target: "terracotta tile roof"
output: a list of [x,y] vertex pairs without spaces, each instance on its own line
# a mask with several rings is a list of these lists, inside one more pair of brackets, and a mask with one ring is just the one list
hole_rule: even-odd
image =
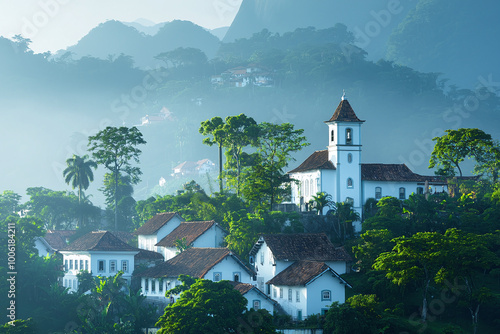
[[163,255],[157,252],[142,249],[138,249],[139,251],[139,253],[134,256],[134,259],[137,260],[162,260],[163,262],[164,258]]
[[132,234],[137,235],[150,235],[154,234],[162,227],[170,221],[173,217],[177,215],[180,217],[177,212],[163,212],[165,213],[160,213],[156,215],[145,223],[140,227]]
[[250,254],[255,255],[264,241],[271,250],[275,259],[279,260],[298,261],[302,260],[319,261],[352,261],[352,257],[341,247],[335,247],[324,233],[314,234],[274,234],[262,235],[252,249]]
[[300,165],[296,168],[287,173],[293,173],[306,171],[320,169],[331,169],[335,170],[336,169],[332,162],[328,158],[328,150],[324,150],[320,151],[316,151],[310,156]]
[[230,281],[229,283],[238,291],[243,295],[245,294],[254,288],[256,287],[252,285],[251,284],[238,282]]
[[114,235],[110,232],[106,231],[94,231],[86,234],[71,243],[62,249],[60,250],[67,251],[135,251],[139,251],[138,249],[127,244]]
[[306,285],[325,272],[330,272],[343,283],[351,287],[348,283],[344,280],[331,268],[323,262],[307,261],[297,261],[267,282],[267,284],[294,286],[302,286]]
[[423,182],[427,181],[431,182],[446,183],[438,177],[434,176],[424,176],[417,174],[413,172],[404,164],[389,164],[371,163],[369,164],[361,164],[361,176],[363,181],[391,181],[414,182]]
[[356,115],[354,111],[347,100],[345,99],[340,102],[340,103],[331,118],[327,121],[325,122],[332,122],[336,121],[341,122],[363,122],[365,121],[359,119]]
[[187,245],[189,245],[204,233],[216,223],[212,220],[213,221],[187,222],[183,222],[154,246],[171,247],[175,247],[175,242],[179,239],[186,238]]
[[110,231],[110,232],[124,242],[128,244],[132,239],[133,238],[133,234],[125,231]]
[[73,230],[48,230],[44,237],[43,237],[46,242],[51,248],[55,250],[59,250],[67,246],[66,240],[72,236],[77,232]]
[[141,277],[151,277],[155,278],[162,277],[170,277],[177,278],[180,274],[189,275],[196,278],[203,278],[204,276],[209,270],[228,256],[233,257],[238,262],[240,262],[241,266],[250,273],[254,274],[252,270],[245,266],[241,260],[227,248],[189,248],[171,259],[152,268],[148,269],[140,274]]

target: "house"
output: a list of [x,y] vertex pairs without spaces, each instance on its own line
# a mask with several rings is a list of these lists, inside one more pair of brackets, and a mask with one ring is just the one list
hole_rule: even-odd
[[[361,136],[363,120],[359,119],[344,94],[340,103],[329,120],[325,121],[328,127],[324,134],[328,137],[328,146],[326,150],[317,151],[313,153],[302,163],[296,168],[288,172],[290,178],[298,182],[291,182],[291,201],[303,210],[307,210],[307,204],[319,191],[331,195],[334,202],[347,202],[352,204],[354,210],[362,217],[362,208],[367,199],[372,198],[379,199],[386,196],[393,196],[402,200],[407,199],[411,193],[425,193],[430,190],[436,192],[447,191],[447,183],[436,176],[424,176],[413,173],[405,164],[387,164],[377,163],[367,164],[362,162],[361,152],[362,144]],[[358,233],[361,229],[361,222],[355,222],[354,227]]]
[[162,300],[166,303],[168,302],[164,292],[182,283],[178,280],[179,275],[187,275],[197,278],[208,279],[214,281],[226,280],[243,283],[251,284],[255,274],[253,270],[245,265],[236,255],[226,248],[189,248],[171,259],[154,267],[150,268],[139,274],[141,280],[142,294],[151,299]]
[[211,160],[207,159],[203,159],[195,162],[191,161],[186,161],[174,167],[172,176],[177,177],[189,175],[203,175],[210,172],[215,169],[215,164]]
[[319,261],[297,261],[282,271],[265,284],[271,285],[272,294],[272,298],[278,302],[283,310],[295,320],[301,321],[311,315],[316,314],[323,314],[328,310],[330,305],[334,302],[345,303],[345,287],[351,287],[337,272],[330,267],[327,263]]
[[248,310],[252,309],[256,310],[263,309],[267,310],[271,314],[280,309],[279,304],[261,291],[258,288],[251,284],[231,281],[231,283],[236,290],[240,292],[247,301],[247,308]]
[[138,248],[152,251],[159,252],[158,248],[155,245],[167,235],[180,225],[183,219],[178,213],[172,212],[164,212],[156,215],[150,219],[135,231],[134,234],[138,236]]
[[185,238],[185,242],[184,246],[188,247],[205,248],[214,248],[221,247],[228,232],[221,228],[214,220],[210,221],[183,222],[155,245],[163,255],[166,261],[172,258],[178,253],[177,245],[177,241]]
[[35,247],[41,257],[51,256],[59,250],[65,247],[69,243],[69,239],[77,232],[74,230],[47,230],[45,236],[35,238]]
[[86,271],[91,272],[93,276],[110,276],[114,275],[120,271],[124,272],[122,277],[130,284],[132,274],[135,265],[134,256],[139,253],[139,249],[128,245],[110,232],[106,231],[94,231],[86,234],[71,243],[58,251],[63,255],[63,261],[65,270],[65,274],[63,280],[63,286],[69,288],[71,292],[78,290],[78,283],[77,274],[81,271]]
[[352,262],[351,256],[347,253],[343,247],[335,247],[324,233],[312,234],[304,233],[302,234],[273,234],[261,235],[252,248],[250,254],[250,263],[254,265],[254,269],[257,275],[257,287],[269,296],[271,295],[271,280],[286,269],[298,261],[310,261],[323,262],[340,275],[347,272],[348,263]]

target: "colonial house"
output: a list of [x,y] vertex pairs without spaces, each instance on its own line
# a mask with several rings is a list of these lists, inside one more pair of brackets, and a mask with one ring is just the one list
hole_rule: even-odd
[[183,220],[179,214],[174,212],[164,212],[156,215],[145,223],[133,233],[138,236],[138,248],[152,251],[159,252],[158,247],[154,246],[167,235],[180,225]]
[[245,283],[231,282],[234,288],[242,294],[247,300],[247,308],[248,310],[252,309],[256,310],[263,309],[267,310],[271,315],[276,311],[281,309],[278,303],[265,294],[252,284]]
[[226,248],[189,248],[171,259],[154,267],[150,268],[139,274],[141,280],[142,294],[148,298],[154,300],[162,301],[167,304],[168,302],[164,292],[182,283],[178,279],[179,275],[187,275],[197,278],[208,279],[214,281],[226,280],[243,283],[251,284],[255,274],[252,269],[248,268],[236,255]]
[[57,252],[68,245],[70,238],[77,232],[74,230],[47,230],[45,236],[35,238],[35,248],[37,249],[39,256],[43,257],[50,256]]
[[[293,272],[293,268],[286,272],[285,270],[298,262],[311,261],[324,264],[337,276],[347,272],[348,265],[352,260],[351,256],[347,253],[343,247],[335,247],[324,233],[314,234],[277,234],[261,235],[251,250],[250,255],[250,263],[254,265],[254,269],[257,275],[257,287],[269,296],[274,297],[276,291],[272,291],[272,286],[284,288],[297,283],[281,279],[277,281],[273,281],[279,274],[285,271],[284,277],[290,277],[287,275],[294,275],[301,276],[300,272]],[[345,298],[337,293],[332,301],[343,301]],[[302,303],[306,303],[307,295],[306,291],[301,291]],[[303,315],[311,314],[306,308],[302,307]],[[310,282],[302,276],[300,282]],[[298,296],[293,296],[294,301]]]
[[[291,184],[292,193],[291,194],[292,202],[299,206],[302,210],[306,210],[307,203],[320,191],[331,195],[334,202],[348,202],[352,204],[354,210],[362,216],[362,208],[367,199],[372,198],[379,199],[386,196],[393,196],[402,200],[406,199],[412,193],[425,193],[429,191],[439,192],[447,191],[446,182],[435,176],[424,176],[413,173],[405,164],[362,163],[361,151],[362,145],[361,128],[364,121],[359,119],[344,94],[340,103],[330,119],[325,122],[329,128],[325,133],[328,137],[328,146],[326,150],[316,151],[297,167],[289,172],[290,178],[298,181]],[[361,225],[358,221],[354,226],[356,231],[361,231]]]
[[300,321],[309,316],[315,314],[323,314],[328,310],[330,305],[334,302],[345,303],[345,287],[351,287],[337,272],[324,262],[310,261],[296,261],[267,282],[271,287],[272,293],[272,298],[280,304],[281,308],[295,320]]
[[65,274],[63,280],[63,286],[69,288],[71,292],[78,290],[78,283],[77,274],[81,271],[87,271],[91,272],[93,276],[111,276],[123,271],[123,278],[130,284],[135,264],[134,257],[139,253],[139,249],[128,245],[110,232],[104,231],[90,232],[79,238],[59,251],[63,256],[63,261],[65,270]]
[[214,220],[211,221],[183,222],[155,245],[163,255],[165,260],[168,260],[174,257],[178,252],[177,243],[183,240],[184,242],[183,247],[210,248],[214,248],[221,247],[228,232],[221,228]]

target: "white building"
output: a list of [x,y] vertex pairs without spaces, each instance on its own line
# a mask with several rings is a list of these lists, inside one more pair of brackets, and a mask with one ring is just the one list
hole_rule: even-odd
[[69,288],[71,292],[78,290],[78,283],[77,274],[81,271],[87,271],[91,272],[93,276],[111,276],[116,275],[119,271],[123,272],[123,278],[130,284],[135,263],[134,256],[139,253],[139,249],[128,245],[110,232],[104,231],[98,231],[94,232],[90,232],[79,238],[59,251],[63,256],[63,261],[65,269],[65,274],[63,280],[63,286]]
[[[304,210],[307,203],[320,191],[331,195],[334,202],[349,202],[353,205],[353,209],[362,216],[362,208],[367,199],[372,198],[379,199],[386,196],[391,196],[404,200],[412,193],[426,193],[426,184],[432,191],[437,192],[447,191],[446,182],[441,180],[437,177],[414,174],[405,164],[368,164],[362,163],[361,151],[362,145],[362,125],[364,121],[359,119],[344,95],[342,100],[332,116],[326,123],[329,131],[324,133],[328,136],[328,145],[326,150],[316,151],[304,161],[301,165],[289,172],[290,177],[298,182],[292,184],[292,202]],[[361,231],[361,225],[359,221],[354,226],[356,231]]]
[[188,275],[194,278],[200,278],[215,281],[227,280],[242,283],[252,284],[255,273],[242,262],[236,255],[226,248],[189,248],[171,259],[154,267],[150,268],[139,274],[141,280],[142,294],[151,299],[154,299],[168,303],[164,292],[182,283],[177,279],[181,275]]
[[[286,305],[290,296],[283,297],[283,293],[289,293],[289,289],[293,289],[292,293],[296,294],[297,288],[289,288],[292,284],[287,281],[272,281],[282,273],[291,276],[296,276],[303,282],[310,282],[303,277],[303,273],[294,269],[287,272],[288,268],[294,268],[295,263],[301,263],[305,261],[312,261],[316,263],[321,263],[329,268],[329,272],[334,273],[337,285],[339,276],[347,272],[348,263],[353,260],[343,247],[335,247],[324,233],[318,234],[279,234],[261,235],[250,253],[250,263],[254,265],[254,269],[257,275],[257,287],[273,299],[278,301],[282,306]],[[325,288],[326,290],[337,291],[330,302],[335,301],[343,302],[345,298],[345,285],[334,288]],[[312,314],[311,308],[302,307],[289,314],[294,317],[298,316],[297,311],[302,310],[301,317]],[[307,291],[310,287],[305,287],[300,293],[299,299],[302,304],[307,303]],[[293,295],[293,300],[297,300],[297,296]],[[281,282],[287,282],[286,289],[284,284]],[[317,287],[316,282],[311,288]],[[279,289],[273,291],[273,287]],[[279,288],[285,289],[282,292]]]
[[345,303],[345,286],[351,287],[345,280],[341,278],[337,272],[324,262],[308,261],[297,261],[278,274],[267,283],[271,285],[272,294],[272,298],[280,304],[282,309],[294,319],[300,321],[309,316],[315,314],[323,314],[328,310],[330,305],[334,302]]
[[256,310],[263,309],[267,310],[271,315],[277,310],[278,303],[265,294],[252,284],[231,282],[235,289],[240,292],[247,301],[247,308],[248,310],[252,309]]
[[167,235],[180,225],[183,220],[179,214],[174,212],[167,212],[163,213],[160,213],[156,215],[135,231],[134,234],[138,236],[138,248],[153,251],[161,253],[155,245]]
[[205,248],[215,248],[222,247],[224,240],[228,233],[223,229],[213,220],[211,221],[183,222],[155,245],[164,257],[165,261],[170,259],[177,255],[178,251],[176,243],[180,240],[184,239],[186,247]]

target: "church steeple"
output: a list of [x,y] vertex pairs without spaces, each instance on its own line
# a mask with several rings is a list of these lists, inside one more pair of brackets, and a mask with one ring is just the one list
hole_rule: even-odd
[[325,123],[334,122],[363,122],[365,121],[359,119],[352,108],[345,96],[345,91],[344,94],[340,103],[331,118],[327,121],[325,121]]

